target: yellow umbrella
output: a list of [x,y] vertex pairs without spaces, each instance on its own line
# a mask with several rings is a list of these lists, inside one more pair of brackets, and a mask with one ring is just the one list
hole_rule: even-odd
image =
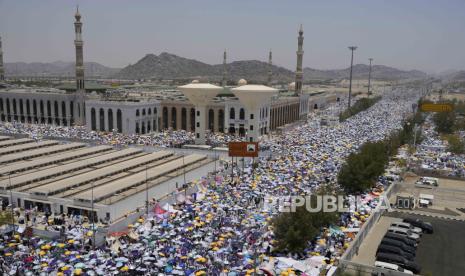
[[128,271],[129,269],[129,267],[128,266],[124,266],[119,270],[124,271]]
[[74,275],[81,275],[82,274],[82,270],[79,268],[78,268],[74,270]]

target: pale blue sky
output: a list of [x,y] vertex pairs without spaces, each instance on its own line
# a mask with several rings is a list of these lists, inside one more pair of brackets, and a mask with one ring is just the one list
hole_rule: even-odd
[[250,59],[266,60],[268,51],[272,47],[274,63],[294,70],[297,32],[300,22],[304,27],[304,66],[323,69],[348,67],[350,60],[349,44],[359,46],[355,56],[355,63],[367,63],[368,57],[373,57],[376,64],[383,64],[404,69],[417,69],[434,72],[450,69],[465,69],[465,0],[326,0],[322,1],[304,0],[298,1],[284,0],[202,0],[166,1],[150,0],[0,0],[0,34],[3,39],[5,61],[46,62],[59,60],[74,61],[74,19],[75,5],[79,3],[84,24],[83,31],[85,60],[99,62],[107,66],[121,67],[135,62],[149,52],[158,54],[164,51],[210,63],[221,63],[223,49],[228,49],[228,61]]

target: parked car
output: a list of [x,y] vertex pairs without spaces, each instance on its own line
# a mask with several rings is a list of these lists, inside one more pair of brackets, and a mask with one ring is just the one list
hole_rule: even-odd
[[[382,268],[387,270],[391,270],[405,273],[406,274],[413,275],[413,272],[409,270],[403,268],[395,264],[390,263],[386,262],[376,261],[374,266],[378,268]],[[373,275],[380,275],[379,273],[373,273]],[[384,274],[380,274],[382,275]]]
[[427,188],[431,189],[435,187],[438,187],[439,181],[439,179],[438,178],[426,177],[421,177],[420,179],[415,182],[415,186],[421,188]]
[[403,228],[393,227],[392,226],[388,228],[388,232],[389,232],[406,236],[407,237],[414,240],[418,243],[420,239],[420,236],[417,234],[412,232],[411,230]]
[[384,253],[395,254],[403,257],[411,261],[413,261],[415,256],[412,254],[403,250],[402,248],[394,246],[382,244],[381,243],[377,250],[376,254],[380,253]]
[[414,226],[417,227],[421,228],[423,231],[424,232],[431,234],[434,232],[432,224],[428,222],[425,222],[417,218],[404,218],[403,221],[409,223]]
[[417,274],[421,271],[421,267],[417,264],[414,262],[410,261],[403,257],[394,254],[380,253],[376,256],[376,260],[379,261],[391,263],[400,266],[405,269],[409,270],[416,274]]
[[416,248],[418,243],[416,241],[409,238],[403,235],[395,234],[396,233],[387,232],[384,237],[396,240],[401,242],[411,247],[412,247]]
[[407,252],[413,255],[415,255],[415,248],[407,245],[400,241],[392,239],[387,238],[383,238],[380,244],[382,245],[386,245],[393,246],[400,248],[405,252]]
[[407,229],[412,231],[412,232],[417,234],[421,236],[422,234],[422,229],[418,227],[415,227],[408,223],[404,222],[393,222],[392,224],[391,222],[391,227],[395,227]]

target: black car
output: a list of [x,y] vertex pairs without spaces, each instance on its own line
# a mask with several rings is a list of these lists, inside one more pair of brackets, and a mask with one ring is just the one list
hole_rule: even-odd
[[405,218],[404,217],[403,222],[409,223],[413,226],[421,228],[423,232],[425,232],[431,234],[433,233],[433,227],[431,223],[427,222],[425,222],[417,218]]
[[376,259],[378,261],[386,262],[398,265],[405,269],[409,270],[416,274],[417,274],[421,271],[421,267],[419,265],[412,261],[410,261],[403,257],[393,254],[384,253],[381,253],[377,254]]
[[403,257],[411,261],[413,261],[415,255],[403,250],[402,248],[394,246],[383,244],[381,244],[378,248],[376,254],[383,253],[395,254]]
[[415,248],[407,245],[404,243],[400,241],[387,238],[383,238],[380,244],[383,245],[393,246],[396,247],[400,248],[405,252],[407,252],[415,256]]
[[407,236],[402,235],[389,232],[387,232],[384,237],[400,241],[410,246],[415,247],[417,246],[417,244],[416,240],[408,238]]

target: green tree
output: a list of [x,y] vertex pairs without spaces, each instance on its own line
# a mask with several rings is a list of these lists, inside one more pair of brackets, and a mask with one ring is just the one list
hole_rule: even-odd
[[448,146],[448,151],[449,151],[456,154],[461,154],[465,153],[465,141],[462,140],[459,135],[455,134],[453,134],[447,136]]
[[440,112],[436,113],[433,117],[433,121],[434,121],[436,127],[436,131],[440,133],[449,134],[453,132],[454,130],[454,126],[456,118],[455,112],[453,111],[449,111],[451,112]]
[[[338,218],[338,214],[334,212],[308,212],[305,206],[297,206],[295,212],[285,212],[281,213],[272,220],[273,230],[277,242],[276,245],[276,250],[281,252],[302,253],[308,245],[309,242],[317,237],[322,227],[326,227],[336,222]],[[317,203],[316,200],[316,196],[311,196],[311,206],[315,207]]]
[[12,215],[10,211],[2,211],[4,212],[0,212],[0,226],[7,224],[11,224],[12,222]]

